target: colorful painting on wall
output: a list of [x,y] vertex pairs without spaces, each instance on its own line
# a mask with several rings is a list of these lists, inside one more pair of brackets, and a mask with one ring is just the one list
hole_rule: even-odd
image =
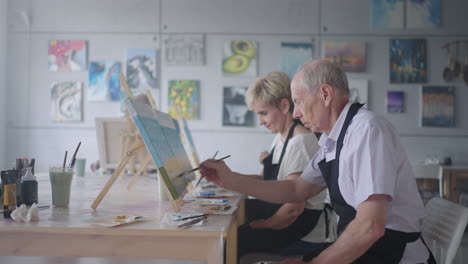
[[402,29],[404,26],[404,0],[372,0],[371,14],[372,28],[375,29]]
[[177,122],[167,114],[152,109],[150,105],[138,102],[132,99],[126,99],[126,104],[132,118],[142,137],[145,144],[158,168],[159,175],[169,191],[169,197],[174,200],[179,198],[184,192],[187,186],[195,177],[194,173],[186,174],[182,176],[177,176],[183,172],[192,169],[191,165],[181,141],[177,127]]
[[313,52],[313,47],[312,43],[298,43],[282,42],[280,51],[281,55],[280,64],[280,70],[285,73],[291,78],[292,78],[297,71],[300,66],[312,58]]
[[87,95],[89,101],[119,101],[120,86],[120,82],[118,76],[121,72],[121,62],[90,62],[89,69],[88,91]]
[[340,66],[344,71],[349,72],[364,72],[366,69],[366,43],[359,41],[324,41],[322,46],[323,52],[323,57],[331,62],[336,64]]
[[223,126],[231,126],[250,127],[254,125],[254,113],[248,110],[248,108],[245,102],[245,98],[247,90],[247,87],[242,87],[230,86],[223,88]]
[[422,95],[421,97],[422,101],[421,106],[422,126],[439,127],[455,127],[455,110],[454,106],[455,102],[455,87],[451,86],[422,86]]
[[426,39],[390,39],[390,83],[425,83],[427,80],[427,62]]
[[50,40],[48,47],[48,65],[49,71],[56,72],[86,71],[87,62],[87,40]]
[[67,122],[82,121],[82,82],[53,82],[51,89],[51,120],[57,122]]
[[197,80],[170,80],[168,86],[168,112],[172,117],[176,119],[180,116],[186,119],[200,119],[200,105],[199,90],[200,82]]
[[440,15],[441,1],[439,0],[407,0],[406,4],[407,8],[406,13],[406,18],[407,28],[436,28],[440,27],[441,23],[441,13]]
[[126,76],[129,88],[136,90],[140,92],[145,92],[145,90],[156,88],[157,79],[156,66],[156,49],[127,49],[126,73],[127,72]]
[[403,113],[405,110],[405,101],[404,92],[402,91],[387,91],[387,113]]
[[164,44],[164,58],[167,65],[177,65],[181,66],[190,65],[197,65],[197,66],[205,64],[205,43],[203,34],[173,34],[169,35],[166,35],[163,42]]
[[257,68],[258,46],[255,41],[245,40],[236,40],[234,41],[229,41],[225,42],[223,51],[222,68],[222,72],[224,77],[257,77]]

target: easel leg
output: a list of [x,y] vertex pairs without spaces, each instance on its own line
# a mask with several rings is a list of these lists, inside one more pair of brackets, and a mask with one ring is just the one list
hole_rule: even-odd
[[132,178],[127,187],[127,190],[130,190],[135,183],[136,181],[143,171],[146,171],[148,163],[149,163],[151,159],[151,155],[148,153],[142,163],[141,166],[134,176]]

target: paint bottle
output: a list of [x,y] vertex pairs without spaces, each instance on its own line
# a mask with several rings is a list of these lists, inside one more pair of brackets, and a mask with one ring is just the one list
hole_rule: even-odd
[[21,202],[29,206],[33,204],[34,203],[38,204],[38,181],[37,183],[36,178],[31,172],[31,168],[27,168],[27,172],[26,172],[25,176],[22,177],[21,190]]
[[3,192],[3,210],[4,218],[10,218],[11,212],[16,209],[16,190],[17,170],[9,170],[7,171],[1,171],[1,175],[2,183],[4,187]]

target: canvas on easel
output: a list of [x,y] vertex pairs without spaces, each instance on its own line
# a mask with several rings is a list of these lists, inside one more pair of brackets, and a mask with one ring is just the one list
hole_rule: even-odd
[[[177,120],[179,129],[180,137],[182,141],[182,143],[188,156],[192,166],[194,168],[199,166],[200,162],[196,148],[189,128],[187,122],[183,117],[179,117]],[[197,172],[196,170],[195,174],[197,178],[201,177],[201,175],[198,170]]]
[[193,168],[187,156],[177,130],[176,124],[173,119],[169,115],[153,109],[148,105],[136,102],[132,98],[127,98],[126,104],[132,118],[141,135],[143,140],[153,159],[158,169],[159,174],[167,189],[170,199],[175,200],[180,200],[188,185],[194,178],[194,174],[192,173],[181,176],[178,175]]

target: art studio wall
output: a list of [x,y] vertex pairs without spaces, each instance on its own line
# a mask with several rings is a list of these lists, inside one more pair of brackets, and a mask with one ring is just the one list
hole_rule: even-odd
[[6,145],[6,130],[7,132],[6,123],[6,81],[5,77],[7,61],[4,59],[6,55],[7,24],[7,1],[0,1],[0,58],[2,58],[0,61],[0,168],[3,168],[7,165],[5,156],[7,148]]
[[[168,83],[172,80],[197,80],[199,84],[199,119],[188,121],[201,159],[209,157],[218,150],[220,156],[230,154],[231,158],[227,162],[235,170],[246,173],[257,173],[261,168],[257,160],[260,152],[268,149],[273,136],[256,122],[251,127],[223,125],[223,87],[247,87],[254,77],[224,76],[222,69],[223,54],[226,43],[233,40],[251,40],[257,44],[256,65],[257,76],[262,76],[271,71],[280,69],[280,52],[282,43],[312,43],[314,58],[321,58],[322,41],[366,41],[366,68],[364,72],[347,74],[350,79],[368,80],[368,108],[389,119],[398,129],[411,161],[415,163],[423,161],[428,153],[442,157],[450,156],[454,163],[468,163],[468,118],[465,114],[468,110],[465,100],[468,96],[468,87],[459,79],[447,84],[442,77],[443,68],[447,66],[446,52],[440,48],[446,41],[468,39],[468,18],[462,10],[468,10],[468,2],[464,0],[441,1],[441,27],[418,29],[376,29],[371,27],[371,6],[368,0],[341,1],[337,0],[196,0],[88,0],[78,1],[42,0],[9,0],[8,5],[8,29],[6,87],[15,87],[6,91],[7,133],[7,161],[18,157],[36,157],[39,171],[46,171],[47,166],[60,163],[65,150],[71,151],[82,140],[80,155],[91,161],[98,160],[98,153],[94,120],[98,117],[122,117],[119,102],[103,101],[89,101],[88,70],[73,72],[51,72],[48,68],[48,45],[51,40],[87,40],[87,61],[120,61],[125,72],[126,49],[157,49],[157,87],[151,90],[161,110],[168,111]],[[421,127],[421,84],[404,83],[400,84],[390,83],[389,70],[390,39],[425,39],[427,51],[427,85],[455,86],[455,127]],[[78,81],[83,83],[82,121],[60,122],[51,119],[51,86],[53,82]],[[165,58],[164,39],[175,34],[202,34],[205,46],[205,60],[203,65],[171,65]],[[405,108],[403,113],[387,113],[386,104],[387,91],[404,91]]]

